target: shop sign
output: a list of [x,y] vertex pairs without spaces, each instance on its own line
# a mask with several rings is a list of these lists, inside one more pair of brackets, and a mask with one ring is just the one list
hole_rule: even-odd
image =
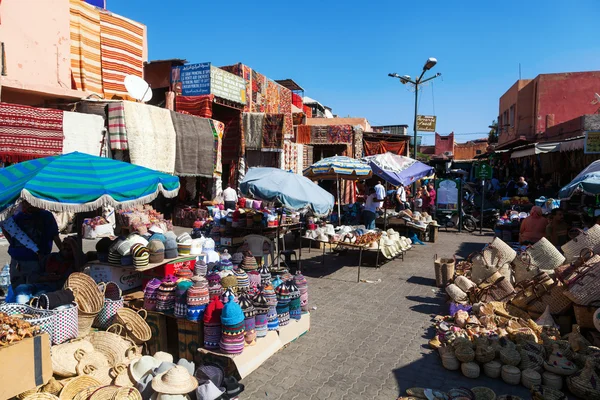
[[246,82],[244,78],[238,76],[216,67],[211,66],[210,81],[210,93],[218,97],[240,104],[246,104]]
[[457,211],[459,206],[460,180],[456,180],[446,179],[447,180],[436,181],[437,191],[436,202],[438,211]]
[[487,180],[492,178],[492,169],[489,163],[483,163],[479,165],[478,172],[477,176],[481,179]]
[[211,94],[211,64],[207,62],[205,63],[191,64],[173,67],[171,73],[171,82],[173,90],[176,94],[186,96],[199,96]]
[[596,154],[600,153],[600,131],[586,131],[585,133],[584,154]]
[[430,132],[435,132],[436,130],[436,116],[417,115],[417,131]]

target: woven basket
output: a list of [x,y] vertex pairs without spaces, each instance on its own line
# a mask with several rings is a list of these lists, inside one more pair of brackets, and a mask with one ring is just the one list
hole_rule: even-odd
[[525,341],[521,343],[521,349],[528,352],[539,355],[543,358],[544,358],[546,354],[546,350],[543,344],[537,343],[534,341]]
[[544,386],[559,390],[561,390],[563,386],[563,380],[562,376],[557,375],[547,371],[546,371],[542,373],[542,378],[543,384]]
[[108,328],[114,321],[114,316],[119,309],[123,307],[124,303],[121,290],[117,284],[113,282],[109,282],[98,285],[104,296],[104,304],[102,309],[97,315],[93,326],[103,329]]
[[76,341],[53,346],[51,348],[51,357],[53,372],[55,376],[67,378],[76,376],[77,374],[76,368],[78,361],[75,357],[75,352],[83,351],[84,353],[93,352],[94,348],[92,344],[85,340],[74,340]]
[[102,293],[98,288],[96,282],[86,274],[75,272],[68,276],[63,289],[72,289],[78,306],[78,317],[79,337],[87,336],[96,317],[101,310],[104,304],[104,298]]
[[445,353],[441,356],[442,360],[442,364],[445,369],[452,370],[452,371],[457,370],[460,368],[460,363],[453,353],[449,352],[448,352],[446,353]]
[[600,262],[598,263],[584,266],[577,275],[566,284],[568,289],[564,294],[575,303],[582,305],[587,305],[600,300],[600,285],[595,284],[600,276]]
[[600,301],[595,301],[589,305],[585,305],[573,304],[573,308],[575,316],[577,323],[581,328],[588,329],[595,329],[593,316],[595,312],[600,306]]
[[144,317],[130,308],[122,308],[117,311],[115,318],[116,322],[124,326],[127,332],[127,336],[132,339],[135,344],[140,345],[151,339],[152,335],[151,329],[145,319],[147,315],[146,311],[142,309],[139,311],[144,313]]
[[142,397],[140,393],[136,388],[130,387],[123,387],[119,389],[118,389],[112,398],[112,400],[142,400]]
[[[546,270],[550,272],[553,272],[555,268],[559,267],[565,262],[565,258],[552,243],[545,238],[542,238],[533,245],[529,247],[516,258],[513,263],[517,272],[516,279],[522,278],[521,272],[525,269],[530,268],[528,269]],[[524,279],[528,279],[526,276]]]
[[112,370],[111,372],[114,379],[112,383],[115,385],[123,387],[133,387],[137,382],[133,381],[129,374],[128,368],[126,364],[117,364]]
[[479,284],[497,272],[500,266],[499,264],[492,264],[488,263],[482,253],[477,253],[472,258],[472,262],[473,262],[471,271],[470,278],[475,284]]
[[495,348],[489,345],[481,345],[476,348],[475,355],[475,360],[480,363],[484,364],[493,361],[495,357],[496,353]]
[[88,400],[88,399],[95,391],[101,387],[102,386],[91,386],[76,394],[73,400]]
[[503,365],[501,372],[501,376],[504,382],[511,385],[519,385],[521,378],[521,371],[517,367],[510,365]]
[[464,376],[468,378],[475,379],[479,377],[480,373],[480,368],[478,364],[474,362],[465,362],[461,364],[461,370]]
[[496,378],[500,377],[502,365],[500,362],[496,361],[492,361],[487,363],[483,365],[484,373],[485,375],[491,378]]
[[455,284],[450,284],[445,289],[447,293],[454,302],[458,303],[462,303],[467,302],[468,298],[467,294],[463,291]]
[[120,389],[118,386],[112,385],[107,385],[99,388],[94,391],[88,398],[88,400],[112,400],[117,391]]
[[60,394],[59,398],[62,400],[73,400],[75,396],[82,391],[94,386],[101,386],[101,383],[92,377],[84,376],[75,377],[66,384]]
[[530,389],[534,386],[539,385],[541,385],[542,381],[542,379],[540,373],[532,369],[524,369],[521,373],[521,381],[522,385],[528,389]]
[[566,379],[569,390],[575,395],[583,399],[590,400],[600,400],[600,391],[598,387],[599,378],[594,369],[594,363],[589,359],[583,370],[580,371],[571,376]]
[[581,231],[579,235],[571,240],[561,247],[567,263],[570,263],[578,258],[583,250],[590,249],[595,253],[600,253],[600,226],[595,225],[585,232]]
[[4,313],[10,316],[15,315],[19,315],[21,319],[28,322],[34,326],[39,326],[41,331],[48,333],[50,338],[53,338],[54,318],[54,314],[50,311],[34,308],[27,305],[12,303],[0,304],[0,312]]
[[47,393],[38,392],[38,393],[31,394],[24,398],[24,400],[56,400],[59,398],[53,394]]
[[500,351],[500,359],[502,363],[510,366],[518,366],[521,361],[521,357],[518,351],[514,349],[510,348],[505,348]]
[[472,347],[465,345],[461,345],[455,349],[455,353],[454,354],[456,358],[460,361],[464,363],[472,362],[475,358],[475,352]]
[[510,300],[515,294],[514,288],[509,280],[508,280],[498,272],[494,273],[480,284],[477,293],[477,300],[486,303],[492,301],[498,301],[505,302]]
[[566,400],[569,398],[562,392],[554,388],[540,385],[535,386],[530,388],[532,395],[532,400]]
[[449,281],[453,279],[454,275],[455,259],[451,258],[438,258],[436,254],[434,257],[434,264],[436,284],[437,287],[445,287]]
[[130,360],[141,356],[137,349],[136,345],[131,340],[114,333],[102,331],[95,332],[92,332],[86,339],[93,345],[95,350],[105,355],[109,361],[110,365],[116,365],[120,363],[128,364]]
[[496,400],[496,396],[495,392],[491,389],[486,387],[474,387],[470,390],[475,394],[475,399],[473,400]]
[[457,276],[454,281],[454,285],[455,283],[463,292],[467,293],[472,289],[476,287],[477,285],[469,279],[464,276]]
[[529,369],[538,372],[542,372],[543,368],[544,359],[539,355],[525,350],[520,350],[521,361],[518,367],[522,370],[526,370]]
[[517,255],[516,251],[514,249],[499,238],[494,238],[490,245],[485,248],[482,252],[483,257],[487,265],[499,265],[510,264],[514,260]]

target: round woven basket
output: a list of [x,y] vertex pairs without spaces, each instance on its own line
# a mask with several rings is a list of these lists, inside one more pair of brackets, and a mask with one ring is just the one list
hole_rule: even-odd
[[517,385],[520,383],[521,377],[521,372],[517,367],[509,365],[505,365],[502,367],[501,374],[502,378],[505,383],[513,385]]
[[455,355],[458,360],[464,363],[472,362],[475,358],[475,351],[469,346],[465,345],[461,345],[455,349]]
[[76,376],[77,374],[76,368],[78,361],[73,355],[79,350],[86,352],[94,352],[94,346],[86,340],[75,340],[75,341],[52,346],[51,349],[51,354],[52,366],[54,375],[67,378]]
[[128,337],[132,339],[135,344],[142,344],[151,339],[152,335],[151,329],[145,320],[146,316],[142,317],[138,312],[128,308],[122,308],[117,311],[115,320],[119,324],[123,325],[127,332]]
[[114,385],[106,385],[108,386],[103,386],[95,390],[88,398],[88,400],[112,400],[114,396],[119,389],[119,387]]
[[104,298],[103,294],[98,288],[94,280],[86,274],[76,272],[68,276],[63,289],[69,288],[73,291],[78,308],[78,317],[79,337],[83,337],[87,336],[94,321],[97,315],[102,309],[104,305]]
[[510,348],[505,348],[500,351],[500,359],[502,363],[510,366],[514,366],[516,367],[521,361],[521,357],[518,351],[514,349]]
[[130,387],[122,387],[115,393],[112,399],[113,400],[142,400],[142,397],[140,393],[136,388]]
[[445,369],[452,370],[457,370],[460,368],[460,364],[459,360],[455,357],[453,353],[448,352],[442,355],[442,364]]
[[526,369],[521,372],[521,381],[522,385],[528,389],[530,389],[534,386],[541,385],[542,381],[541,375],[536,371],[532,369]]
[[75,396],[82,391],[94,386],[101,386],[101,383],[97,380],[91,377],[83,375],[72,379],[67,383],[66,383],[61,392],[59,398],[62,400],[73,400]]
[[478,346],[475,352],[475,359],[477,362],[485,364],[494,360],[496,353],[495,349],[492,346],[488,345],[481,345],[479,346]]
[[463,374],[465,377],[475,379],[479,377],[480,373],[480,368],[478,364],[474,362],[466,362],[461,364],[461,370]]
[[520,361],[519,368],[523,371],[529,369],[536,371],[539,373],[541,373],[543,369],[544,359],[540,355],[527,351],[521,350],[520,354],[521,358],[521,363]]
[[52,394],[48,393],[39,392],[30,395],[24,398],[24,400],[55,400],[59,399],[58,397]]
[[90,395],[101,386],[91,386],[76,394],[73,400],[87,400]]
[[121,363],[129,364],[130,360],[142,356],[138,353],[137,348],[131,340],[111,332],[101,331],[93,332],[86,338],[93,346],[95,350],[105,355],[112,366]]
[[114,376],[113,384],[118,386],[125,387],[133,387],[137,383],[133,381],[129,374],[128,367],[124,364],[118,364],[113,368],[112,372],[112,376]]
[[15,396],[17,399],[22,400],[38,392],[38,388],[34,388],[21,393],[19,395]]
[[475,399],[473,400],[496,400],[496,396],[495,392],[491,389],[486,387],[474,387],[470,390],[475,394]]
[[500,362],[496,361],[490,361],[492,362],[485,363],[483,367],[485,375],[491,378],[496,378],[500,377],[501,373],[502,364]]
[[530,388],[532,395],[532,400],[566,400],[569,398],[561,391],[550,387],[539,385]]
[[555,374],[548,371],[544,371],[542,375],[542,379],[543,383],[544,386],[559,390],[563,389],[563,380],[562,376],[558,375]]
[[51,377],[47,384],[43,385],[40,389],[40,392],[44,393],[48,393],[57,396],[63,388],[63,384],[55,379],[54,377]]
[[533,341],[524,341],[521,346],[522,350],[530,352],[538,355],[545,358],[546,352],[544,345]]

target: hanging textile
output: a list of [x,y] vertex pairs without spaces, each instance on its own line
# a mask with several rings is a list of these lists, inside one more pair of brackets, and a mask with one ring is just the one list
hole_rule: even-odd
[[75,151],[101,157],[105,156],[106,145],[104,147],[105,137],[105,127],[104,118],[96,115],[64,111],[63,114],[63,127],[64,137],[62,153],[67,154]]
[[311,143],[311,128],[313,127],[306,125],[301,125],[297,126],[297,135],[296,142],[302,144],[307,144]]
[[283,146],[283,134],[284,114],[266,114],[265,119],[263,130],[262,143],[262,148],[276,148],[281,149]]
[[326,126],[311,126],[311,142],[309,143],[316,144],[328,144],[328,127]]
[[225,125],[221,122],[216,120],[210,120],[213,132],[214,146],[214,172],[220,174],[222,173],[222,142]]
[[302,109],[303,105],[303,100],[301,96],[295,93],[292,93],[292,104],[301,109]]
[[143,58],[145,26],[139,23],[115,14],[102,11],[100,15],[100,41],[102,76],[104,87],[105,98],[109,99],[118,98],[126,99],[130,98],[124,85],[124,80],[127,75],[134,75],[143,78]]
[[74,85],[73,89],[85,91],[103,96],[104,95],[102,80],[100,35],[101,35],[100,16],[99,10],[92,6],[80,0],[70,0],[70,53],[72,78]]
[[406,142],[375,141],[371,141],[363,140],[364,148],[364,155],[367,156],[372,155],[383,154],[389,152],[399,155],[405,155],[406,149]]
[[307,117],[310,118],[312,117],[312,108],[310,106],[306,105],[304,105],[303,108],[303,110]]
[[113,150],[128,150],[127,131],[125,121],[124,105],[123,102],[114,102],[108,104],[108,127],[110,148]]
[[333,125],[327,127],[327,136],[329,144],[348,143],[352,143],[352,139],[353,129],[351,125]]
[[243,127],[245,139],[245,145],[246,149],[254,150],[262,148],[262,139],[265,121],[265,113],[243,113]]
[[178,113],[171,110],[171,116],[176,135],[176,144],[175,175],[186,176],[196,176],[212,178],[214,171],[214,166],[215,152],[213,130],[209,119]]
[[212,118],[213,111],[212,107],[214,99],[214,95],[210,95],[196,96],[176,96],[175,102],[176,104],[176,110],[179,112],[186,112],[190,114],[205,118]]
[[0,103],[0,160],[6,161],[17,162],[38,158],[61,154],[63,146],[63,110],[41,108],[5,103]]

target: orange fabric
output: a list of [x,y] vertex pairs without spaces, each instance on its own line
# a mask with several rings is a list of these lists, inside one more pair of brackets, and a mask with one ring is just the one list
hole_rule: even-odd
[[296,142],[299,144],[309,144],[311,141],[311,126],[305,125],[299,125],[297,128],[297,135]]
[[521,243],[526,241],[530,242],[535,243],[545,236],[546,228],[548,224],[548,220],[544,217],[543,217],[541,208],[537,206],[534,206],[531,211],[530,216],[524,219],[521,223],[520,231],[520,235],[519,239]]
[[380,154],[383,154],[387,152],[391,152],[395,154],[401,155],[405,155],[406,147],[406,143],[404,142],[375,141],[370,141],[364,140],[364,152],[365,156]]

